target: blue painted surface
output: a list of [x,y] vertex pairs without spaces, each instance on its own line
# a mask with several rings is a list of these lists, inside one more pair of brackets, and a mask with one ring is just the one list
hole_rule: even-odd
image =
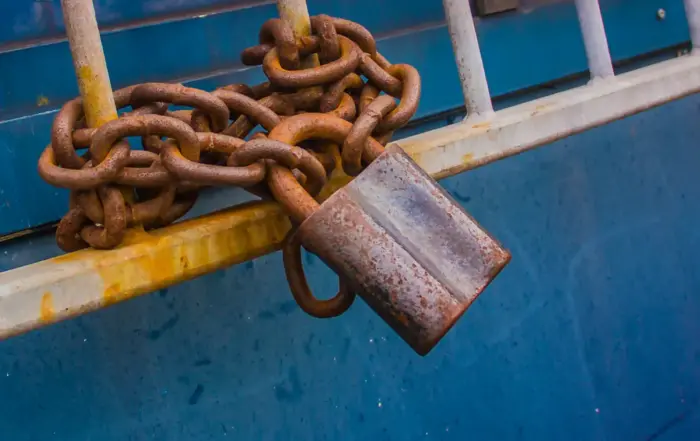
[[[0,343],[0,435],[7,440],[197,440],[220,439],[265,440],[617,440],[690,440],[700,431],[700,301],[699,248],[700,178],[698,174],[700,126],[700,99],[697,95],[450,179],[442,183],[480,222],[511,249],[514,259],[428,358],[417,357],[360,301],[344,317],[326,321],[309,318],[298,309],[287,290],[278,253],[57,325]],[[56,253],[51,236],[9,243],[0,251],[0,270],[18,266]],[[317,260],[308,260],[314,288],[330,293],[336,280]]]
[[[36,174],[25,171],[35,169],[38,156],[48,142],[53,109],[78,94],[67,44],[63,42],[0,54],[0,165],[0,235],[54,221],[64,213],[67,205],[67,192],[56,189],[41,181]],[[238,61],[240,50],[255,42],[259,23],[276,14],[274,5],[269,4],[214,14],[201,18],[140,27],[104,35],[103,39],[114,87],[120,87],[143,81],[188,81],[193,86],[208,89],[235,82],[254,83],[263,80],[260,70],[243,68]],[[496,96],[586,70],[586,62],[573,4],[561,3],[483,19],[478,26],[491,93]],[[460,107],[463,102],[447,30],[441,23],[442,11],[441,2],[391,0],[333,1],[310,1],[311,10],[356,19],[381,36],[380,48],[392,61],[411,63],[419,69],[424,81],[424,92],[417,118]],[[618,60],[680,43],[689,38],[681,0],[606,0],[601,4],[610,33],[609,40],[613,55]],[[666,21],[656,21],[656,11],[660,6],[668,10]],[[155,47],[142,42],[159,42],[169,41]],[[44,98],[49,104],[37,107]],[[43,202],[39,204],[25,203],[29,200]]]
[[[513,261],[428,358],[419,358],[360,301],[343,317],[326,321],[309,318],[298,309],[288,291],[278,253],[0,343],[0,440],[110,441],[239,439],[244,440],[690,440],[700,433],[700,317],[699,233],[700,164],[700,96],[694,96],[441,182],[490,231],[513,252]],[[48,138],[51,109],[76,93],[65,43],[0,54],[0,234],[52,220],[65,210],[65,194],[42,183],[33,172],[37,155]],[[204,89],[236,81],[254,82],[260,73],[237,66],[238,50],[254,40],[254,28],[275,10],[268,4],[197,19],[137,28],[104,36],[115,84],[155,79],[187,78]],[[478,25],[492,94],[499,95],[586,69],[572,5],[558,4],[481,21]],[[440,1],[412,1],[388,15],[396,1],[314,1],[310,8],[356,19],[386,37],[379,46],[391,59],[417,64],[425,80],[421,117],[458,107],[462,101],[446,30],[438,22],[441,18]],[[688,37],[680,0],[608,0],[602,3],[613,57],[622,59],[682,42]],[[0,19],[22,24],[0,30],[0,45],[60,34],[60,23],[37,9],[55,10],[59,0],[36,2],[21,0],[0,4]],[[0,272],[59,254],[50,235],[0,243]],[[162,17],[152,6],[162,1],[96,0],[103,25],[131,25],[136,19]],[[336,277],[314,258],[306,262],[315,290],[332,293]],[[170,14],[223,4],[219,0],[167,0]],[[147,56],[143,41],[161,41],[166,32],[178,43]],[[242,197],[230,192],[213,194],[198,212]],[[229,45],[206,45],[232,32],[236,34]],[[37,95],[49,97],[49,106],[36,108]],[[657,8],[667,9],[667,21],[656,21]],[[434,121],[410,130],[425,130],[445,122]],[[207,47],[203,52],[181,48]]]
[[[166,20],[176,20],[203,15],[215,14],[264,6],[274,5],[274,0],[96,0],[94,4],[99,25],[106,29],[133,27],[145,22],[151,23]],[[362,17],[364,26],[373,31],[385,31],[392,27],[400,28],[413,26],[429,21],[442,19],[444,14],[436,1],[412,2],[400,3],[394,0],[335,0],[331,3],[326,0],[311,0],[307,3],[312,14],[321,12],[354,20]],[[0,50],[18,45],[28,41],[45,40],[63,36],[65,32],[59,0],[14,0],[0,5],[0,16],[11,25],[0,30]],[[385,18],[389,15],[393,18],[389,23]],[[369,9],[372,13],[366,14]]]

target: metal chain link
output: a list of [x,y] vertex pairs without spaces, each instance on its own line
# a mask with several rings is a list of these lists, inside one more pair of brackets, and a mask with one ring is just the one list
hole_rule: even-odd
[[[260,29],[259,44],[244,50],[240,58],[245,65],[261,65],[269,81],[255,86],[234,84],[209,92],[177,84],[145,83],[114,91],[116,107],[130,111],[96,129],[86,127],[81,98],[68,101],[59,111],[52,126],[51,141],[39,159],[38,172],[50,184],[71,190],[70,210],[61,220],[56,234],[58,245],[66,252],[91,246],[100,249],[114,248],[122,242],[127,227],[140,225],[147,229],[165,226],[187,213],[194,204],[200,189],[209,186],[237,186],[263,197],[275,197],[298,225],[319,206],[315,199],[337,164],[333,151],[340,151],[340,163],[346,174],[354,176],[382,152],[394,131],[406,124],[416,112],[420,96],[420,77],[415,68],[406,64],[393,65],[377,52],[375,39],[365,27],[347,20],[320,15],[311,18],[312,35],[296,39],[290,27],[278,18],[266,21]],[[342,284],[337,298],[326,301],[316,300],[308,289],[299,258],[299,244],[284,243],[285,265],[297,300],[305,311],[320,317],[337,316],[350,306],[354,297]],[[320,66],[301,69],[300,59],[317,53]],[[132,149],[128,137],[140,137],[143,150]],[[88,148],[82,155],[77,151]]]

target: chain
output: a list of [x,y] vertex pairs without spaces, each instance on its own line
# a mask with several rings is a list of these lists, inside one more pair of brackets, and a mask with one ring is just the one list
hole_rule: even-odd
[[[336,165],[337,150],[344,173],[354,176],[383,151],[394,131],[406,124],[416,111],[420,96],[420,77],[415,68],[406,64],[391,64],[377,51],[375,39],[367,29],[352,21],[320,15],[311,18],[312,35],[296,40],[290,27],[279,19],[269,19],[260,29],[258,45],[245,49],[240,57],[244,65],[260,65],[269,81],[252,87],[236,83],[209,92],[177,84],[145,83],[114,91],[116,107],[124,111],[119,118],[94,129],[86,126],[81,98],[70,100],[60,109],[53,123],[50,145],[43,151],[38,164],[39,175],[50,184],[71,190],[69,211],[59,222],[56,238],[61,250],[72,251],[88,247],[107,250],[120,244],[128,227],[158,228],[174,222],[191,210],[201,189],[208,186],[239,186],[260,197],[277,199],[296,222],[304,219],[319,206],[314,197],[320,192]],[[321,317],[336,315],[348,308],[354,297],[342,284],[338,297],[327,301],[316,301],[308,290],[299,259],[299,244],[285,244],[285,264],[297,300],[308,313]],[[301,59],[316,54],[321,65],[301,70]],[[128,137],[140,137],[142,149],[131,148]]]

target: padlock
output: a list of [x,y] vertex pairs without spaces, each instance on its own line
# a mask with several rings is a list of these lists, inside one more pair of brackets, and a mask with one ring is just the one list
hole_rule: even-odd
[[[420,355],[427,354],[510,260],[510,254],[399,147],[392,144],[384,150],[370,137],[366,151],[376,150],[379,154],[358,176],[319,205],[306,197],[288,169],[273,165],[268,181],[273,193],[299,223],[288,239],[288,244],[299,244],[316,255],[339,275],[346,288],[329,302],[350,306],[348,292],[356,292],[378,314]],[[294,145],[306,139],[321,138],[341,144],[352,127],[350,123],[323,115],[306,114],[288,118],[270,133],[270,139]]]

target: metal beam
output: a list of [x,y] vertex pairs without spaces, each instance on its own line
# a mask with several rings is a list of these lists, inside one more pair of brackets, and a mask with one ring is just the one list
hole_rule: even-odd
[[[238,207],[150,232],[129,231],[122,247],[108,251],[84,250],[6,272],[0,274],[0,339],[184,281],[222,268],[258,257],[277,249],[290,225],[280,208],[273,203],[256,203]],[[620,75],[613,81],[601,81],[498,111],[489,122],[464,122],[397,141],[415,161],[435,178],[447,177],[533,148],[700,91],[700,56],[687,55]],[[335,174],[331,187],[341,185],[347,178]]]

